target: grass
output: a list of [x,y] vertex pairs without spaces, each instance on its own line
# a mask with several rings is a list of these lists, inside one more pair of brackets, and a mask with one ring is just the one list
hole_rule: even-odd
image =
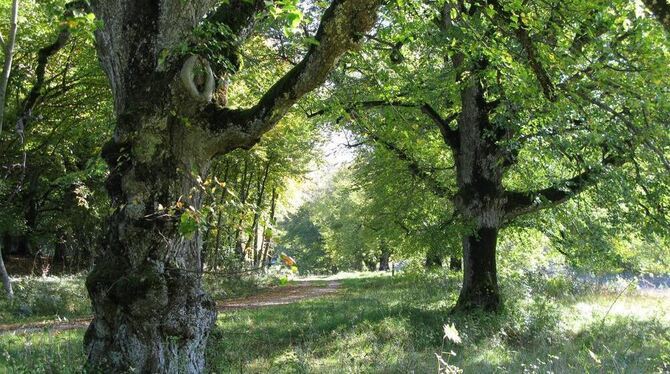
[[[8,300],[1,293],[0,300],[0,324],[21,324],[35,322],[83,318],[89,317],[93,314],[85,285],[85,274],[78,275],[62,276],[34,277],[26,276],[13,279],[12,284],[15,294],[14,300]],[[204,279],[205,288],[215,300],[222,300],[252,295],[258,293],[261,289],[277,285],[279,281],[276,276],[224,278],[206,275]]]
[[48,331],[27,335],[0,335],[0,373],[77,373],[82,372],[85,356],[82,342],[84,330],[70,330],[72,331],[52,332]]
[[[508,302],[506,313],[494,317],[482,315],[458,316],[449,314],[449,308],[455,301],[458,279],[447,279],[438,274],[424,276],[410,276],[344,280],[344,292],[336,297],[309,301],[297,305],[222,314],[207,357],[213,372],[278,373],[324,372],[331,373],[423,373],[438,372],[435,354],[442,351],[442,325],[452,322],[460,332],[464,344],[447,344],[445,350],[456,353],[449,362],[472,373],[511,372],[658,372],[670,370],[670,336],[667,316],[655,314],[670,309],[670,300],[631,294],[622,295],[616,303],[638,306],[629,310],[644,313],[605,313],[618,294],[603,292],[571,295],[558,299],[530,293],[532,297],[518,297],[522,288],[517,284],[506,287]],[[579,309],[585,305],[592,306],[589,315]]]
[[[207,356],[210,373],[438,373],[436,353],[447,352],[443,357],[467,373],[511,372],[516,373],[649,373],[670,371],[670,319],[666,310],[670,311],[670,298],[661,294],[643,295],[611,289],[591,290],[585,287],[574,287],[571,283],[515,277],[506,277],[502,287],[507,300],[505,312],[498,316],[476,315],[449,315],[449,307],[456,301],[459,279],[438,273],[378,277],[340,276],[341,290],[335,295],[288,305],[221,313],[208,347]],[[44,332],[27,336],[0,335],[0,372],[41,373],[79,372],[85,358],[81,344],[83,330],[68,332]],[[444,323],[454,324],[462,340],[461,344],[443,340]]]
[[48,320],[71,319],[86,317],[92,314],[87,292],[84,286],[84,275],[52,277],[21,277],[13,280],[12,284],[15,294],[14,300],[10,301],[4,297],[0,297],[0,323],[24,323]]

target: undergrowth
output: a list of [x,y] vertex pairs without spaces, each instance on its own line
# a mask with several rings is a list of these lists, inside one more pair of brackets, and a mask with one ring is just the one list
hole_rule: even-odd
[[0,323],[21,323],[46,320],[70,319],[89,316],[92,312],[87,292],[84,286],[84,275],[52,277],[22,277],[14,280],[13,285],[15,296],[12,301],[0,296]]
[[[19,323],[26,323],[42,321],[61,320],[89,317],[93,314],[85,285],[85,274],[68,276],[30,277],[15,278],[12,284],[16,296],[11,300],[0,296],[0,324]],[[260,289],[279,285],[281,281],[277,275],[272,274],[233,276],[204,275],[204,287],[215,300],[221,300],[247,296],[257,293]]]

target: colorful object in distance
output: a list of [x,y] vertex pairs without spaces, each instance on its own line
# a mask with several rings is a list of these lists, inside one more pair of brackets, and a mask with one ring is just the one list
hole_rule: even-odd
[[283,264],[290,268],[297,265],[296,261],[291,257],[285,254],[286,253],[281,253],[280,256],[280,258]]

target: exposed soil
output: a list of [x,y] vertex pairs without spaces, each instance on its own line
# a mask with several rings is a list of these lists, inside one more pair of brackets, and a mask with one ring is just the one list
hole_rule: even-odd
[[[341,284],[337,281],[329,281],[325,286],[316,284],[312,281],[300,281],[295,284],[267,289],[255,295],[243,298],[233,299],[217,302],[217,307],[218,311],[222,311],[257,308],[270,306],[285,305],[295,303],[303,300],[315,298],[335,293]],[[54,331],[63,331],[84,328],[88,327],[91,321],[91,317],[78,319],[58,321],[47,321],[27,323],[7,324],[0,324],[0,334],[27,334],[42,331],[46,329]]]
[[217,303],[219,312],[234,309],[244,309],[271,306],[291,304],[302,300],[314,298],[335,293],[340,285],[338,281],[330,281],[324,286],[318,286],[310,281],[302,281],[294,285],[279,287],[271,289],[249,297],[238,299],[233,299]]

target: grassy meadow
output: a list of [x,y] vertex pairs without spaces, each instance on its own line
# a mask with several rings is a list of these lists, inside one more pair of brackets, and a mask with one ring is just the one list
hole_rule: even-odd
[[[497,316],[449,314],[458,294],[459,276],[434,273],[371,276],[367,273],[339,276],[340,288],[336,294],[286,305],[221,312],[207,350],[208,368],[211,373],[436,373],[440,372],[491,373],[664,373],[670,371],[670,297],[665,293],[642,293],[635,291],[634,285],[594,287],[561,278],[530,276],[507,277],[502,286],[507,299],[505,312]],[[85,359],[82,344],[84,329],[67,331],[45,331],[29,334],[0,334],[0,373],[80,373]],[[81,316],[87,304],[84,296],[77,308],[73,298],[59,305],[67,308],[60,316]],[[76,294],[73,279],[67,279],[56,294]],[[445,338],[444,324],[455,327],[458,335]],[[441,355],[441,366],[436,355]]]

